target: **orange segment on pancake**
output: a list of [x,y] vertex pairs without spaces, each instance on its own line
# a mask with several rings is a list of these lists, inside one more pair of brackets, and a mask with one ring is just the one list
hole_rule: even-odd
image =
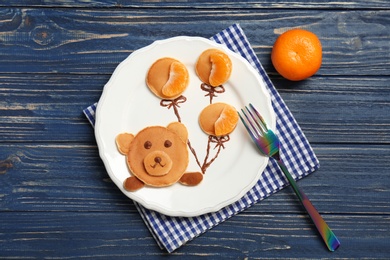
[[149,70],[147,74],[146,81],[147,85],[152,92],[156,95],[161,98],[168,99],[173,99],[181,95],[185,90],[189,84],[189,74],[187,69],[184,64],[179,61],[169,57],[165,57],[160,59],[153,63]]
[[221,115],[220,116],[217,120],[214,125],[215,129],[215,135],[217,136],[221,136],[226,135],[232,132],[235,128],[237,124],[239,117],[236,110],[233,106],[227,105],[226,105],[222,111]]
[[208,49],[201,54],[198,59],[195,68],[197,74],[201,81],[214,87],[224,84],[229,78],[231,74],[232,68],[232,63],[228,55],[222,51],[215,49]]
[[210,58],[212,65],[212,69],[210,73],[209,79],[210,85],[214,86],[218,86],[221,85],[226,82],[229,78],[231,74],[232,68],[232,64],[230,59],[225,53],[221,52],[215,52],[211,53]]
[[238,120],[238,115],[235,108],[229,104],[223,103],[215,103],[209,105],[202,110],[199,116],[199,124],[202,130],[206,133],[210,135],[219,136],[223,136],[231,133],[235,128],[237,124]]

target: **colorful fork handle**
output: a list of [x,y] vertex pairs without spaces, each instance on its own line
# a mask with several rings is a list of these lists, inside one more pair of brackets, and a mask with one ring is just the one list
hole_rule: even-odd
[[284,164],[281,160],[276,160],[279,166],[282,170],[289,181],[293,189],[306,210],[310,217],[314,223],[322,238],[330,251],[334,251],[340,246],[340,242],[336,236],[326,223],[310,201],[308,197],[300,190],[295,181],[289,172]]

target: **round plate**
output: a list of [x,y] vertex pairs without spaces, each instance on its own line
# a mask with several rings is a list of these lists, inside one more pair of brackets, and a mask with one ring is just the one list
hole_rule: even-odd
[[[119,153],[115,143],[115,137],[120,133],[126,132],[135,134],[145,127],[156,125],[166,126],[172,122],[177,121],[173,108],[169,109],[160,105],[161,99],[157,97],[150,91],[145,82],[147,71],[156,60],[163,57],[173,57],[186,65],[190,75],[190,84],[183,94],[188,100],[180,104],[179,111],[182,122],[188,129],[190,141],[202,163],[206,155],[208,137],[200,128],[198,124],[198,117],[202,109],[209,105],[210,101],[207,93],[200,88],[201,82],[195,72],[194,66],[200,54],[205,50],[211,48],[221,49],[228,54],[232,61],[233,67],[230,79],[224,84],[225,92],[218,94],[211,102],[224,102],[232,105],[238,110],[250,103],[255,105],[271,128],[275,128],[276,121],[270,98],[263,81],[254,68],[243,58],[224,46],[203,38],[180,36],[164,40],[157,41],[150,45],[134,52],[117,67],[109,81],[105,86],[97,107],[95,133],[100,155],[111,179],[125,195],[141,204],[145,207],[172,216],[184,216],[188,217],[216,211],[238,200],[255,185],[267,164],[269,159],[260,155],[240,121],[237,126],[215,160],[206,171],[202,182],[196,186],[190,187],[176,183],[169,187],[155,188],[146,186],[135,192],[128,192],[123,187],[123,181],[131,174],[127,166],[125,156]],[[190,161],[187,171],[200,171],[192,152],[189,152]],[[210,160],[217,153],[212,142],[209,156]]]

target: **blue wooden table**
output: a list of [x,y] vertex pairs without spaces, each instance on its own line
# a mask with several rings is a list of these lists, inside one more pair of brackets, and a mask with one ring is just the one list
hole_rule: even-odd
[[[144,257],[229,258],[240,259],[251,258],[390,258],[390,83],[390,5],[388,0],[366,1],[290,1],[147,1],[9,0],[0,2],[0,259],[29,258],[83,258],[100,259]],[[298,183],[343,243],[335,253],[327,251],[309,219],[300,206],[291,188],[287,188],[224,222],[170,254],[159,249],[132,202],[120,192],[110,179],[99,156],[93,130],[81,111],[99,99],[102,89],[116,66],[132,52],[157,40],[180,35],[209,37],[235,23],[241,25],[265,69],[311,143],[322,167]],[[276,73],[270,61],[270,50],[279,33],[291,27],[300,27],[316,32],[323,44],[323,63],[319,73],[307,80],[293,83],[284,79]]]

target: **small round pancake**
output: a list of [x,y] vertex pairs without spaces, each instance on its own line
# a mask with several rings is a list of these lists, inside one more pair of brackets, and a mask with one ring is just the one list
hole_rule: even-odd
[[218,103],[214,103],[209,105],[202,110],[199,116],[199,124],[202,130],[209,135],[222,136],[230,134],[235,128],[237,124],[239,118],[236,109],[232,106],[225,103],[220,102]]
[[208,49],[202,52],[197,61],[195,68],[196,73],[201,81],[211,86],[216,87],[226,82],[230,77],[232,69],[232,63],[228,55],[224,52],[220,50],[216,49]]
[[157,60],[153,63],[148,72],[146,79],[146,83],[150,90],[157,96],[164,99],[173,99],[181,95],[189,85],[189,74],[187,69],[184,64],[177,60],[169,57],[165,57]]
[[144,166],[147,173],[152,176],[162,176],[168,174],[172,167],[173,163],[169,156],[164,152],[162,151],[155,151],[153,152],[148,154],[144,159]]

